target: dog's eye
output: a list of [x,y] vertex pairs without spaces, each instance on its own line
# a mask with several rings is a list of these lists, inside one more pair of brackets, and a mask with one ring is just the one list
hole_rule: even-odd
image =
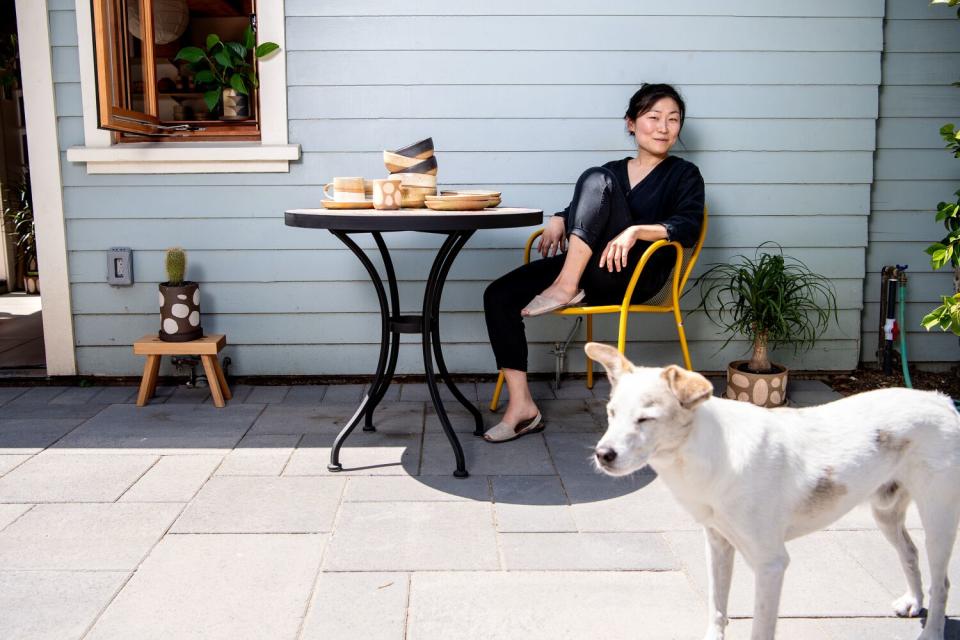
[[636,418],[635,421],[636,424],[640,424],[650,419],[645,417],[639,417],[641,418]]

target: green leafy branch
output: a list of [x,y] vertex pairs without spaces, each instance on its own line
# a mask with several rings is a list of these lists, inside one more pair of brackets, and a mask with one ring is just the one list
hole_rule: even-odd
[[194,72],[194,82],[205,91],[203,98],[209,110],[213,111],[221,100],[223,90],[231,88],[244,95],[249,95],[251,91],[259,86],[259,82],[253,61],[264,57],[280,49],[279,45],[273,42],[266,42],[256,45],[256,40],[252,28],[248,26],[243,33],[243,42],[224,41],[216,34],[208,34],[205,48],[195,47],[183,47],[174,59],[186,61]]
[[[936,221],[943,223],[947,234],[938,242],[934,242],[925,250],[929,257],[932,269],[938,270],[949,265],[955,270],[960,269],[960,189],[953,194],[958,198],[956,202],[940,202],[937,206]],[[941,296],[941,305],[930,311],[920,322],[927,331],[935,327],[960,335],[960,292],[950,296]],[[960,132],[953,123],[943,125],[939,132],[945,143],[945,148],[951,152],[954,158],[960,158]],[[960,0],[932,0],[931,4],[945,4],[952,8],[960,4]],[[953,86],[960,87],[960,82],[953,82]],[[960,17],[960,8],[957,15]]]

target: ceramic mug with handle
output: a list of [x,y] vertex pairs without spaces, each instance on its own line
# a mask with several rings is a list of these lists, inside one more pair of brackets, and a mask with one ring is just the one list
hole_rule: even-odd
[[[327,199],[339,202],[361,202],[365,201],[365,196],[364,179],[361,177],[335,177],[332,183],[326,184],[323,188],[323,194]],[[329,191],[332,187],[332,193]]]

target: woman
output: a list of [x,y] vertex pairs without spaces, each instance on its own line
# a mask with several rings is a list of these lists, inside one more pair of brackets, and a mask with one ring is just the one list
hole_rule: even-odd
[[[632,97],[625,115],[627,130],[637,144],[637,157],[614,161],[587,170],[579,177],[570,206],[550,218],[537,247],[544,259],[521,266],[490,284],[484,296],[486,322],[498,367],[503,371],[510,398],[501,422],[486,432],[484,439],[501,443],[543,429],[543,420],[527,384],[527,348],[522,318],[541,315],[570,305],[620,304],[638,259],[652,242],[663,239],[680,242],[686,248],[694,245],[699,235],[704,206],[704,182],[696,165],[668,153],[678,140],[685,116],[685,104],[674,87],[664,84],[644,84]],[[661,288],[673,267],[675,252],[663,250],[655,253],[646,265],[632,297],[634,304],[642,303]]]

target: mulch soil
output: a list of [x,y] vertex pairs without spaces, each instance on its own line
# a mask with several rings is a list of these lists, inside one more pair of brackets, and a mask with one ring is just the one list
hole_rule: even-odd
[[[859,369],[850,373],[822,376],[822,380],[836,391],[844,395],[849,395],[865,391],[882,388],[905,386],[903,377],[899,367],[896,367],[894,375],[886,375],[879,369]],[[922,371],[910,367],[910,372],[913,388],[925,390],[935,390],[940,391],[954,398],[960,398],[960,364],[947,371],[940,372]]]

